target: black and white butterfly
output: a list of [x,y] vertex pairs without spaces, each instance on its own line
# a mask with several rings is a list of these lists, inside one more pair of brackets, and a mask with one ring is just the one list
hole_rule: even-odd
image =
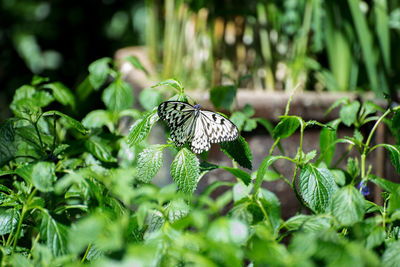
[[177,146],[183,146],[187,141],[190,145],[192,151],[199,154],[210,149],[212,143],[217,143],[225,141],[233,141],[239,136],[239,132],[236,126],[232,122],[221,115],[214,112],[201,110],[199,103],[194,106],[187,103],[176,101],[167,101],[162,103],[158,107],[158,116],[163,120],[165,120],[170,128],[171,137]]

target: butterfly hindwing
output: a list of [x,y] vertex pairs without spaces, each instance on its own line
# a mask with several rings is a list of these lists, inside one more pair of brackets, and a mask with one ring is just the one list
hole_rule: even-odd
[[190,146],[193,152],[200,154],[204,150],[206,151],[210,149],[212,143],[216,143],[235,140],[239,135],[237,127],[230,121],[221,115],[217,113],[209,111],[201,111],[198,107],[194,107],[186,103],[178,101],[168,101],[160,104],[158,108],[158,114],[161,119],[166,121],[169,127],[170,127],[171,137],[177,146],[182,146],[186,142],[190,143]]

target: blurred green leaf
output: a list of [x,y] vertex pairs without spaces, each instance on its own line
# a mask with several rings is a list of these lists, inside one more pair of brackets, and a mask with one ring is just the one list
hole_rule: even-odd
[[236,125],[240,132],[242,130],[247,118],[245,114],[243,112],[237,111],[235,113],[234,111],[230,118],[231,121]]
[[33,185],[39,190],[43,192],[49,192],[54,190],[53,185],[57,178],[55,174],[55,164],[51,162],[39,162],[35,164],[34,163],[32,170],[31,177]]
[[187,193],[193,193],[195,189],[196,189],[200,171],[199,162],[195,154],[191,152],[186,148],[182,148],[177,154],[174,159],[171,165],[171,174],[180,191]]
[[138,144],[145,139],[148,135],[152,126],[159,118],[157,114],[157,110],[156,109],[144,115],[142,119],[136,121],[130,130],[128,137],[128,144],[132,146]]
[[16,145],[14,141],[15,137],[14,123],[12,119],[7,119],[9,120],[6,120],[0,124],[0,167],[1,167],[7,163],[15,157],[16,151]]
[[19,220],[20,215],[16,208],[7,208],[9,209],[4,208],[0,208],[0,235],[4,235],[9,234],[15,230]]
[[387,144],[380,144],[389,151],[389,154],[390,160],[395,168],[398,174],[400,174],[400,146],[398,146]]
[[274,129],[273,133],[273,137],[274,139],[281,138],[286,138],[292,135],[297,129],[300,125],[302,120],[298,117],[294,116],[283,116],[282,115],[281,120],[278,124]]
[[245,185],[249,185],[251,181],[251,176],[246,172],[242,170],[235,168],[222,166],[221,168],[222,168],[234,175],[236,177],[240,179]]
[[340,118],[342,121],[346,126],[350,126],[355,123],[356,119],[357,119],[358,111],[360,107],[360,103],[358,101],[354,101],[354,102],[343,105],[340,111]]
[[382,263],[384,267],[399,267],[400,265],[400,252],[399,254],[400,248],[400,241],[395,241],[393,242],[388,244],[387,247],[382,256]]
[[357,178],[360,174],[360,169],[358,159],[356,158],[349,157],[348,159],[347,166],[347,170],[351,177],[353,178]]
[[141,63],[140,61],[136,56],[130,55],[125,58],[125,60],[131,63],[133,67],[144,72],[147,75],[149,75],[148,71],[147,71]]
[[299,177],[299,184],[300,192],[303,198],[312,209],[319,213],[323,213],[329,208],[330,202],[333,196],[337,189],[332,173],[328,169],[322,168],[317,168],[310,164],[306,164],[301,170]]
[[66,120],[65,121],[66,125],[76,130],[82,134],[87,134],[87,130],[85,128],[80,122],[65,114],[55,110],[51,110],[53,111],[48,111],[43,113],[42,116],[50,116],[57,115],[61,117]]
[[152,145],[147,148],[140,153],[138,157],[137,170],[137,179],[145,183],[149,183],[159,170],[161,168],[163,161],[162,153],[165,148],[165,145]]
[[183,94],[184,90],[184,88],[182,84],[177,80],[173,79],[169,79],[167,80],[163,80],[165,81],[160,82],[153,86],[151,87],[153,88],[161,86],[165,86],[166,85],[176,89],[177,90],[179,94]]
[[232,85],[220,85],[222,86],[217,86],[212,88],[210,91],[210,100],[213,104],[215,108],[223,108],[229,111],[236,95],[236,93],[237,87]]
[[251,152],[247,143],[243,137],[239,136],[236,140],[229,142],[224,142],[220,143],[221,150],[232,159],[236,161],[239,165],[250,170],[252,169],[252,157]]
[[273,230],[274,234],[278,233],[280,227],[281,221],[281,209],[280,202],[276,195],[272,192],[267,190],[268,189],[261,188],[258,194],[259,201],[260,201],[268,217],[268,222]]
[[[371,85],[371,89],[372,89],[378,97],[384,95],[379,86],[379,82],[378,75],[376,67],[376,60],[374,56],[373,41],[371,32],[368,27],[367,18],[361,10],[360,6],[360,0],[347,0],[348,3],[357,34],[363,57],[362,57],[365,62],[369,80]],[[385,39],[381,41],[386,41]]]
[[120,111],[131,108],[133,104],[134,99],[133,90],[130,85],[119,77],[108,86],[103,92],[102,96],[102,100],[106,106],[108,110],[113,111]]
[[368,236],[365,242],[366,242],[365,244],[366,248],[372,249],[376,247],[381,245],[384,241],[386,236],[386,233],[384,228],[380,226],[377,226],[376,228],[372,230],[372,231]]
[[271,165],[280,157],[274,156],[269,156],[265,158],[260,165],[259,169],[257,171],[256,182],[255,180],[254,187],[255,191],[256,191],[260,188],[264,177],[270,165]]
[[332,202],[332,206],[331,210],[333,216],[335,216],[339,223],[344,226],[350,226],[357,222],[362,221],[365,211],[364,198],[362,194],[352,185],[348,185],[342,188],[341,188],[333,195]]
[[117,160],[112,154],[112,149],[106,142],[106,141],[97,136],[93,136],[87,140],[86,139],[84,144],[87,149],[91,153],[98,159],[104,162],[117,162]]
[[41,238],[45,241],[47,245],[50,249],[54,256],[58,256],[67,254],[68,250],[67,245],[67,227],[53,219],[48,213],[44,212],[42,214],[42,219],[40,229]]
[[248,236],[248,231],[247,226],[242,222],[238,220],[221,217],[211,223],[209,228],[207,232],[207,236],[210,240],[227,244],[240,245],[244,244]]
[[44,85],[43,88],[50,89],[52,92],[52,94],[57,101],[62,104],[71,106],[72,109],[75,109],[75,105],[76,105],[74,96],[72,93],[66,86],[59,82],[55,82],[53,83],[49,83]]
[[321,156],[325,163],[329,166],[335,153],[336,147],[337,146],[333,143],[336,141],[337,137],[337,128],[340,122],[338,119],[326,124],[334,129],[325,128],[325,127],[321,129],[320,136],[320,152]]
[[141,105],[145,110],[149,111],[158,106],[162,101],[163,100],[161,92],[157,90],[151,89],[145,89],[141,91],[139,95],[139,101]]
[[95,90],[99,89],[105,82],[111,70],[110,66],[108,65],[112,62],[111,58],[102,58],[95,61],[89,65],[89,80],[91,84]]
[[114,132],[115,128],[114,124],[116,120],[115,119],[114,114],[109,111],[105,110],[95,110],[90,112],[83,118],[82,123],[84,127],[93,129],[94,128],[100,128],[104,126],[108,128],[110,132]]
[[327,217],[320,216],[316,215],[309,215],[299,214],[301,215],[296,215],[288,219],[283,225],[286,229],[290,231],[297,230],[301,230],[307,232],[319,232],[330,228],[331,224],[330,219]]

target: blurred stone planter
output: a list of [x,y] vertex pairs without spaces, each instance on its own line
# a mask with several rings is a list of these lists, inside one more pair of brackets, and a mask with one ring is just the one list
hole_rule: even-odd
[[[327,115],[325,115],[326,110],[337,100],[343,97],[353,99],[360,98],[358,94],[335,92],[299,92],[294,95],[290,108],[290,115],[300,116],[305,120],[316,120],[320,122],[326,122],[339,118],[339,112],[337,108]],[[290,96],[288,92],[265,91],[240,88],[237,93],[237,102],[239,110],[247,104],[252,105],[255,111],[255,117],[262,117],[274,123],[279,122],[279,116],[284,115],[287,102]],[[135,55],[149,72],[151,77],[155,72],[154,68],[148,58],[144,47],[129,47],[117,51],[115,57],[120,63],[119,65],[125,80],[131,84],[134,89],[136,95],[143,89],[154,85],[160,81],[149,78],[142,72],[133,68],[129,63],[122,61],[127,55]],[[242,133],[249,145],[253,156],[253,171],[258,169],[259,165],[267,155],[274,141],[265,129],[261,127],[250,133]],[[291,217],[297,212],[299,203],[291,189],[284,181],[278,180],[273,182],[264,182],[263,186],[276,194],[281,202],[284,219]],[[391,164],[385,164],[385,155],[383,150],[377,149],[373,156],[368,157],[367,165],[372,164],[376,174],[381,177],[394,177],[398,176]],[[319,137],[320,127],[306,129],[303,141],[303,151],[307,153],[315,149],[319,152]],[[203,177],[198,186],[198,191],[202,191],[206,185],[216,180],[233,181],[234,179],[230,173],[220,170],[214,170]],[[212,110],[213,106],[209,100],[209,91],[186,90],[186,94],[193,98],[205,109]],[[218,145],[213,145],[210,151],[208,161],[222,165],[231,166],[231,160],[219,150]],[[292,157],[296,154],[300,138],[297,131],[294,135],[281,141],[286,153]],[[293,176],[294,167],[292,163],[280,160],[276,162],[275,167],[289,179]],[[375,135],[375,143],[385,143],[385,128],[380,126]],[[340,137],[353,136],[353,128],[341,127],[338,131]],[[334,163],[346,150],[347,146],[339,144],[335,152]],[[168,177],[170,159],[167,158],[164,163],[165,170],[161,170],[163,177]],[[160,139],[154,142],[166,142],[161,130],[157,129],[156,134]],[[380,192],[374,192],[375,202],[379,202]],[[345,160],[340,167],[346,167]],[[355,152],[350,155],[360,157]],[[374,98],[368,95],[364,98]],[[214,192],[218,195],[222,192]]]

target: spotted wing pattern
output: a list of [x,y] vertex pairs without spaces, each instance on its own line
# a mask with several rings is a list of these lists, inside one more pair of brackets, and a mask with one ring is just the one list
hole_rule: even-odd
[[196,110],[190,105],[186,103],[178,101],[167,101],[160,104],[158,108],[158,114],[161,119],[166,121],[171,131],[171,138],[178,147],[184,145],[188,138],[187,130],[190,126],[194,118],[194,113]]
[[182,146],[186,142],[190,143],[192,151],[199,154],[210,149],[212,143],[216,143],[235,140],[239,135],[237,127],[230,121],[221,115],[210,111],[202,111],[186,103],[177,101],[168,101],[160,104],[158,108],[158,114],[161,119],[166,121],[171,131],[171,137],[177,146]]

